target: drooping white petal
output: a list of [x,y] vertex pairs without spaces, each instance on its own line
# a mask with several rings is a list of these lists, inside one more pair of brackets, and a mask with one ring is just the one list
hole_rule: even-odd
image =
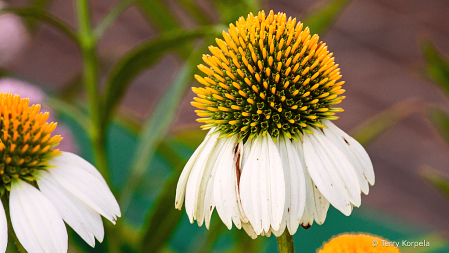
[[271,200],[268,202],[271,203],[271,227],[275,230],[279,230],[282,220],[285,202],[285,184],[281,158],[278,150],[274,142],[269,134],[265,136],[266,140],[268,149],[269,161],[269,178],[270,194]]
[[315,213],[315,219],[316,223],[320,225],[323,224],[326,218],[330,203],[327,200],[321,193],[317,187],[313,184],[312,186],[314,195]]
[[[244,164],[240,180],[240,195],[244,212],[257,236],[262,232],[261,208],[260,205],[259,170],[259,159],[257,158],[261,152],[262,146],[262,142],[260,137],[253,141],[250,149],[249,156]],[[245,150],[244,155],[245,157]]]
[[215,132],[215,128],[212,128],[208,133],[203,141],[200,145],[195,151],[185,166],[181,174],[177,184],[176,194],[175,201],[175,208],[181,211],[184,200],[186,191],[186,187],[187,183],[189,177],[194,164],[197,159],[199,155],[202,151],[205,145],[211,137],[211,133]]
[[37,176],[41,180],[37,180],[40,191],[51,201],[62,217],[64,221],[74,229],[87,243],[93,247],[95,246],[95,237],[101,242],[104,236],[104,232],[103,223],[100,214],[96,212],[91,208],[87,206],[64,188],[46,171],[40,171]]
[[69,192],[85,204],[115,224],[116,218],[121,216],[120,209],[116,200],[109,188],[93,175],[83,170],[78,169],[76,165],[61,163],[58,161],[50,161],[52,165],[56,165],[56,167],[48,170],[52,177],[63,187]]
[[[322,124],[328,128],[323,130],[326,136],[333,136],[335,142],[339,143],[339,146],[349,159],[354,166],[361,182],[368,181],[370,185],[373,185],[375,181],[373,166],[368,154],[361,144],[354,139],[339,128],[329,120],[324,120]],[[368,189],[367,185],[366,188],[362,188],[365,194],[368,194]]]
[[280,155],[282,161],[282,165],[284,173],[284,178],[286,189],[285,203],[282,223],[279,230],[272,229],[273,234],[276,236],[281,236],[287,225],[287,227],[291,235],[295,234],[299,226],[301,218],[303,214],[306,201],[306,187],[303,168],[303,164],[293,143],[289,139],[284,136],[280,136],[278,140],[277,145]]
[[258,235],[257,235],[252,226],[250,223],[243,223],[242,221],[242,227],[244,230],[252,239],[256,239]]
[[332,205],[346,215],[349,215],[351,211],[351,199],[343,181],[336,168],[331,156],[326,151],[319,141],[312,134],[305,133],[304,135],[303,148],[306,168],[313,181],[320,191]]
[[229,229],[233,228],[231,220],[233,221],[237,228],[241,228],[242,213],[240,212],[238,196],[237,173],[238,168],[236,162],[240,163],[241,162],[234,159],[237,141],[237,136],[234,136],[227,139],[224,147],[217,161],[216,166],[218,166],[214,183],[214,200],[218,214],[228,228]]
[[[328,138],[324,135],[322,131],[316,129],[312,129],[313,135],[312,139],[316,138],[318,141],[317,146],[323,148],[323,153],[327,153],[328,156],[337,173],[341,177],[337,177],[337,180],[341,179],[348,193],[351,198],[350,201],[356,206],[360,206],[361,202],[360,185],[358,181],[357,175],[354,167],[349,160],[339,148]],[[311,178],[315,181],[314,177]]]
[[2,203],[0,203],[0,252],[5,252],[7,247],[8,239],[7,223],[5,211]]
[[303,214],[300,219],[300,225],[307,229],[312,226],[315,216],[315,206],[314,189],[313,191],[314,185],[308,171],[308,169],[305,164],[305,160],[304,156],[303,145],[301,142],[292,142],[300,158],[302,165],[304,169],[305,191],[306,194],[305,199],[305,203],[304,210]]
[[214,181],[216,174],[216,169],[215,164],[222,149],[225,143],[225,139],[219,139],[210,154],[205,166],[203,177],[201,181],[200,186],[197,197],[197,213],[196,217],[199,226],[202,226],[204,220],[207,228],[209,229],[210,221],[213,210],[215,206],[213,199],[213,189]]
[[[192,167],[187,183],[185,197],[185,204],[186,212],[188,216],[191,223],[196,219],[197,210],[198,202],[198,195],[201,183],[203,179],[205,168],[210,155],[214,148],[218,140],[219,134],[214,134],[208,138],[204,142],[204,146],[202,150],[199,154]],[[203,206],[203,203],[200,203],[200,206]]]
[[44,253],[67,252],[68,246],[68,239],[67,232],[62,219],[59,213],[49,200],[38,190],[29,184],[19,179],[14,179],[11,184],[10,201],[9,199],[11,221],[14,230],[19,240],[26,250],[31,253],[46,252]]
[[266,136],[258,136],[251,147],[250,155],[243,167],[240,184],[240,196],[244,213],[252,225],[255,232],[259,235],[264,230],[267,234],[271,227],[278,231],[282,220],[282,216],[284,208],[285,198],[285,190],[283,170],[279,153],[271,137],[268,135]]

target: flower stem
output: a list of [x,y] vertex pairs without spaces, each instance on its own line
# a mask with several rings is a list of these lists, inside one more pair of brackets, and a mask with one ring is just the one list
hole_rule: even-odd
[[12,237],[18,250],[18,252],[23,253],[28,253],[20,242],[12,226],[11,220],[10,217],[9,202],[6,198],[2,198],[3,206],[4,207],[7,220],[8,231],[9,233]]
[[77,0],[76,3],[78,26],[79,45],[82,57],[83,77],[84,86],[88,94],[89,110],[92,124],[92,128],[89,134],[91,138],[96,166],[108,182],[109,181],[107,165],[107,160],[105,148],[105,143],[106,127],[101,124],[99,114],[101,113],[103,104],[101,98],[98,93],[98,80],[96,50],[96,45],[97,41],[95,37],[91,22],[89,3],[87,0]]
[[278,249],[279,253],[294,253],[295,251],[294,249],[293,238],[290,234],[286,228],[284,232],[280,237],[277,237],[277,239]]

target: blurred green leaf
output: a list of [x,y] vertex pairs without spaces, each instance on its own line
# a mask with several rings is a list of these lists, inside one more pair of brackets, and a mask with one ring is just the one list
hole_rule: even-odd
[[31,18],[48,23],[62,32],[70,38],[77,43],[79,40],[77,35],[75,31],[67,24],[58,18],[40,8],[32,7],[24,7],[22,8],[5,8],[0,10],[0,15],[7,13],[13,13],[24,18]]
[[205,13],[205,11],[201,10],[198,6],[196,2],[191,0],[178,0],[179,3],[190,13],[193,18],[195,18],[199,25],[206,25],[211,23],[211,21],[209,18]]
[[377,114],[358,125],[351,131],[350,130],[350,135],[358,141],[364,146],[368,145],[374,141],[378,137],[392,127],[412,114],[421,111],[423,106],[419,103],[413,99],[409,99],[397,103],[389,108]]
[[139,252],[148,252],[150,248],[152,252],[159,252],[161,249],[167,242],[178,222],[182,212],[174,208],[175,191],[180,173],[184,165],[185,161],[165,141],[158,146],[158,151],[170,164],[174,168],[174,172],[164,185],[163,189],[149,214],[148,218],[140,244]]
[[439,108],[431,107],[426,112],[427,115],[429,119],[438,132],[442,137],[448,146],[449,144],[449,113],[446,111]]
[[167,8],[163,1],[159,0],[136,0],[142,8],[138,8],[143,11],[146,17],[150,19],[152,23],[154,23],[157,28],[162,31],[169,31],[174,29],[181,28],[175,16],[172,11]]
[[428,166],[427,166],[420,168],[420,176],[423,180],[440,193],[448,200],[449,200],[449,177],[443,175],[439,172],[432,168]]
[[[109,76],[106,87],[105,109],[102,115],[102,124],[105,125],[121,99],[130,83],[141,71],[156,63],[163,54],[171,50],[181,47],[194,39],[213,33],[215,31],[213,27],[203,27],[199,29],[190,31],[177,30],[165,33],[157,38],[148,42],[133,50],[119,61],[115,66]],[[174,100],[173,98],[164,98],[169,101]]]
[[[30,0],[29,6],[40,9],[44,10],[54,1],[52,0],[32,0],[31,2]],[[36,19],[30,18],[29,17],[24,19],[26,25],[29,29],[31,32],[35,32],[37,27]]]
[[311,34],[317,34],[322,35],[329,30],[336,20],[340,15],[348,4],[352,2],[352,0],[334,0],[329,3],[327,2],[318,8],[306,14],[306,16],[302,19],[305,26],[309,27],[311,31]]
[[448,236],[443,234],[444,233],[434,233],[414,238],[408,241],[419,242],[423,242],[424,245],[424,240],[430,243],[430,247],[400,247],[402,253],[423,253],[442,252],[441,249],[444,249],[448,244],[449,246]]
[[426,63],[426,69],[427,73],[431,79],[437,82],[443,88],[447,95],[449,95],[449,63],[447,59],[440,53],[438,51],[430,40],[425,40],[421,45],[422,51],[425,57]]
[[153,210],[151,210],[147,228],[145,229],[145,233],[141,241],[141,247],[139,252],[158,252],[165,244],[172,233],[175,227],[178,223],[182,212],[174,208],[175,191],[179,175],[175,172],[165,185],[162,192],[159,196],[157,201],[155,202]]

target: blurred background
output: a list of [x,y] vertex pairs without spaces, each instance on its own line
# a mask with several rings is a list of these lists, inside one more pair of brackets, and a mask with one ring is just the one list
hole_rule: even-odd
[[[377,0],[279,1],[139,0],[134,1],[92,0],[90,4],[93,26],[101,24],[104,18],[110,16],[113,20],[98,40],[97,51],[99,92],[104,93],[113,72],[119,69],[125,55],[171,31],[190,30],[212,24],[223,29],[242,15],[260,10],[283,12],[302,21],[327,44],[341,68],[347,97],[341,105],[345,110],[335,124],[364,144],[372,160],[377,181],[367,196],[362,195],[362,206],[349,217],[344,216],[331,207],[326,222],[321,226],[314,224],[310,230],[299,230],[295,237],[295,245],[298,251],[311,252],[334,235],[343,232],[363,232],[374,233],[392,240],[429,240],[432,247],[412,252],[449,252],[447,242],[449,204],[439,189],[449,189],[443,184],[436,184],[434,179],[449,174],[449,148],[443,136],[449,125],[444,119],[449,105],[443,82],[433,70],[432,60],[449,59],[449,0]],[[183,165],[205,134],[198,130],[200,125],[190,103],[194,95],[187,86],[196,84],[190,81],[199,58],[189,55],[189,48],[199,53],[208,53],[202,45],[211,40],[206,37],[193,43],[181,41],[185,45],[167,53],[154,56],[154,60],[130,79],[107,130],[106,149],[108,153],[111,187],[116,194],[126,191],[130,172],[127,168],[141,145],[146,126],[159,124],[171,130],[158,132],[163,138],[150,141],[157,151],[147,159],[149,165],[141,172],[144,177],[130,192],[129,208],[125,209],[121,230],[130,232],[128,244],[120,247],[123,252],[139,251],[130,244],[141,242],[147,252],[234,252],[252,247],[259,252],[272,252],[276,246],[274,238],[252,240],[244,238],[244,231],[227,231],[219,219],[214,216],[212,232],[189,223],[185,212],[174,211],[173,198],[165,201],[164,196],[174,196],[175,189],[170,189],[170,181],[178,177]],[[88,134],[64,106],[71,105],[86,113],[87,96],[83,84],[83,64],[78,45],[40,14],[46,13],[76,31],[77,19],[74,1],[58,0],[11,0],[5,2],[16,15],[6,14],[0,17],[0,49],[8,53],[0,53],[1,76],[36,85],[48,94],[48,107],[53,108],[64,124],[71,129],[75,150],[91,162],[95,162]],[[173,117],[166,119],[155,118],[158,105],[172,98],[167,92],[182,79],[187,84],[173,98],[180,101],[173,104]],[[166,222],[154,212],[166,212],[155,207],[163,201],[168,202],[166,210],[177,216]],[[71,250],[78,251],[93,251],[80,243]],[[94,251],[108,251],[106,242]],[[74,246],[81,240],[73,233]],[[158,237],[160,242],[143,242]],[[449,75],[443,73],[442,78],[449,82]],[[164,225],[166,231],[156,235]],[[175,156],[180,162],[169,162]],[[155,224],[158,216],[161,220],[161,224]]]

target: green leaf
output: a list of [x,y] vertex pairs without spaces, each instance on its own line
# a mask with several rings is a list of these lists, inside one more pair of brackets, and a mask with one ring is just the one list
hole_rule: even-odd
[[414,100],[410,98],[409,100],[405,100],[398,103],[377,114],[358,125],[354,130],[350,132],[350,135],[358,141],[365,146],[371,143],[382,134],[409,116],[414,113],[421,111],[423,106]]
[[140,10],[142,10],[151,21],[159,30],[164,31],[169,31],[175,29],[181,28],[173,12],[169,10],[166,6],[163,1],[159,0],[137,0],[137,1],[141,7]]
[[438,83],[443,88],[447,95],[449,95],[449,63],[446,57],[445,57],[440,53],[438,51],[430,40],[425,40],[421,45],[422,51],[425,57],[426,62],[426,66],[425,68],[430,78]]
[[449,177],[441,174],[441,173],[432,168],[428,166],[427,166],[420,168],[420,177],[433,188],[441,194],[447,199],[445,200],[449,200]]
[[174,169],[173,175],[168,179],[163,188],[163,189],[149,214],[142,238],[141,239],[139,245],[139,252],[148,252],[148,249],[151,249],[151,252],[157,252],[164,246],[180,219],[182,212],[174,208],[175,190],[176,189],[179,176],[185,162],[168,144],[167,141],[161,143],[158,148],[159,153],[169,162]]
[[334,0],[331,2],[323,5],[307,14],[302,20],[303,20],[304,25],[309,27],[311,31],[311,34],[316,34],[323,35],[333,24],[343,11],[348,4],[352,2],[352,0]]
[[79,40],[77,35],[73,29],[67,24],[58,18],[40,8],[30,7],[25,7],[21,8],[5,8],[0,11],[0,15],[6,13],[13,13],[24,18],[33,18],[47,23],[51,25],[55,28],[62,32],[70,38],[75,42],[78,43]]
[[431,107],[426,112],[427,115],[429,119],[438,132],[442,137],[448,146],[449,144],[449,113],[446,111],[439,108],[435,108]]
[[[146,43],[135,49],[120,60],[115,66],[109,76],[106,87],[105,109],[102,115],[102,124],[105,125],[112,113],[123,96],[132,79],[139,74],[143,70],[149,67],[158,61],[159,58],[165,53],[183,46],[194,39],[199,38],[212,33],[215,31],[213,27],[204,27],[196,30],[188,31],[179,30],[165,33],[157,38]],[[171,98],[167,96],[166,100],[171,100]]]
[[[52,0],[32,0],[31,2],[30,0],[29,6],[40,9],[45,9],[54,1]],[[25,23],[28,28],[33,32],[35,32],[37,27],[36,19],[30,18],[25,18]]]

